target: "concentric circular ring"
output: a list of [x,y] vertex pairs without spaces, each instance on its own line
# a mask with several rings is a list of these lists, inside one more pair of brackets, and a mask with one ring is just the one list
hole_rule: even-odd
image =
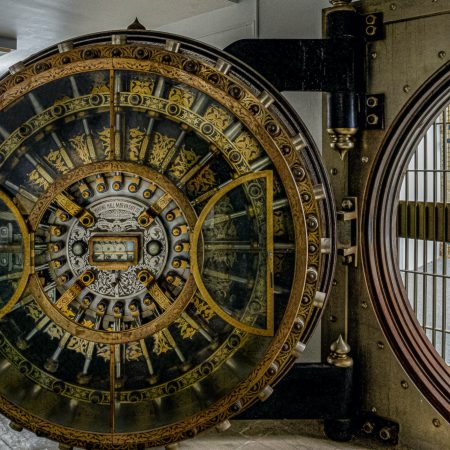
[[[107,344],[121,344],[138,340],[156,333],[166,327],[180,316],[195,293],[196,285],[192,274],[187,280],[181,292],[169,309],[159,316],[144,326],[120,331],[101,331],[84,327],[74,322],[56,308],[45,293],[35,273],[30,279],[30,288],[45,314],[57,324],[70,333],[92,342]],[[65,191],[68,187],[87,176],[101,174],[107,172],[119,172],[133,174],[150,181],[161,188],[172,197],[182,210],[189,227],[194,229],[197,218],[195,212],[183,194],[172,182],[162,175],[148,167],[127,162],[105,161],[78,168],[59,179],[47,190],[47,195],[38,202],[30,214],[30,223],[34,230],[37,229],[44,213],[48,209],[53,198]]]

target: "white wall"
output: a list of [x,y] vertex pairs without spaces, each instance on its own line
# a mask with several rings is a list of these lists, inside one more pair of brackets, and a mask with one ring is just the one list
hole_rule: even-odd
[[257,27],[256,0],[241,0],[237,5],[206,13],[160,27],[157,31],[162,31],[181,35],[196,39],[219,48],[223,48],[235,41],[246,38],[255,38],[257,35]]

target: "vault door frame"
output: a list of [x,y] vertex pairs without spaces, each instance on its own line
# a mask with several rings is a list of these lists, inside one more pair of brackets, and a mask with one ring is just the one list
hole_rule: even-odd
[[[420,87],[443,66],[448,63],[450,35],[448,24],[450,12],[450,0],[424,2],[411,0],[396,2],[384,0],[367,0],[354,4],[362,14],[382,13],[383,17],[383,34],[381,39],[369,43],[367,48],[366,87],[371,94],[385,94],[384,129],[365,129],[357,136],[355,149],[348,153],[348,158],[342,161],[332,152],[324,151],[325,164],[329,172],[337,206],[348,195],[354,196],[363,208],[370,193],[369,177],[382,148],[382,144],[395,125],[395,120]],[[349,311],[349,339],[356,368],[358,396],[363,410],[394,420],[400,424],[399,442],[417,449],[434,448],[445,448],[450,427],[445,417],[445,410],[440,412],[432,406],[421,390],[415,385],[413,377],[402,366],[380,326],[373,308],[373,298],[369,293],[363,267],[348,266],[344,268],[338,263],[336,277],[339,284],[343,278],[345,286],[336,287],[333,291],[324,317],[337,319],[324,328],[325,334],[345,321],[346,310],[343,291],[348,287]],[[362,238],[369,250],[372,242],[361,212],[359,212],[360,234],[365,233]],[[324,143],[328,138],[328,133],[324,132]],[[363,253],[364,249],[360,244],[359,251]]]

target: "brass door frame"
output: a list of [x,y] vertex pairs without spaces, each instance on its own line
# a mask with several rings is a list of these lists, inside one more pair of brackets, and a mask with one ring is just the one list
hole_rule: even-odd
[[[367,44],[367,94],[385,94],[385,130],[363,130],[357,135],[355,150],[350,152],[345,160],[341,161],[336,153],[325,147],[329,137],[323,128],[324,147],[323,158],[330,174],[335,199],[338,206],[346,196],[355,196],[361,206],[371,194],[368,182],[371,173],[376,170],[375,163],[377,156],[382,154],[382,145],[396,118],[421,85],[442,67],[447,62],[450,51],[449,46],[448,15],[450,11],[450,1],[382,0],[366,0],[353,3],[361,14],[383,13],[384,39]],[[361,409],[400,422],[399,443],[416,449],[445,448],[448,444],[450,425],[441,413],[432,406],[408,371],[399,361],[380,325],[375,310],[376,296],[369,290],[364,271],[359,267],[348,266],[338,263],[335,275],[335,284],[324,317],[328,323],[322,327],[323,345],[323,354],[327,354],[329,345],[346,326],[348,316],[348,341],[351,347],[357,373],[356,386]],[[370,246],[373,236],[368,234],[360,208],[359,219],[361,235],[368,246],[359,245],[360,252],[374,249]]]

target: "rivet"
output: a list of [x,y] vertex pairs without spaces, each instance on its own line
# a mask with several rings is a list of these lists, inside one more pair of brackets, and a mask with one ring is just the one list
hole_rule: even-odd
[[373,60],[377,58],[377,52],[374,51],[370,53],[371,60],[372,58]]
[[336,279],[335,278],[332,282],[333,287],[334,286],[337,286],[338,283]]
[[315,253],[317,250],[317,246],[314,244],[309,244],[308,247],[308,251],[311,253]]
[[307,217],[306,224],[309,231],[314,231],[318,229],[319,223],[317,219],[314,215],[311,214]]
[[367,309],[368,306],[366,302],[362,302],[361,305],[363,309]]
[[353,202],[350,198],[346,198],[342,201],[341,206],[344,211],[354,211],[355,206]]
[[439,419],[437,418],[433,418],[432,422],[435,427],[440,427],[441,425],[441,423]]
[[369,36],[374,36],[376,33],[376,27],[375,27],[371,25],[370,25],[366,27],[366,35]]
[[377,124],[379,120],[379,118],[375,113],[374,115],[373,113],[368,115],[366,120],[369,125],[373,125],[373,126]]
[[367,18],[365,20],[368,25],[374,25],[376,22],[376,16],[372,14],[369,15],[365,17]]
[[366,103],[368,107],[373,108],[377,106],[379,102],[378,103],[378,98],[374,96],[371,96],[367,98]]
[[337,317],[333,315],[330,315],[329,317],[329,321],[333,323],[335,323],[337,321]]
[[401,383],[400,382],[402,388],[404,389],[408,389],[409,387],[409,385],[407,381],[406,380],[402,380]]
[[379,348],[380,350],[384,349],[385,346],[383,342],[379,341],[377,343],[378,350]]
[[390,9],[393,11],[397,9],[397,5],[394,3],[393,2],[390,6]]
[[369,158],[366,156],[365,156],[361,157],[361,159],[362,163],[366,164],[367,162],[368,164]]
[[335,175],[334,176],[338,174],[338,170],[336,168],[332,168],[330,171],[331,175]]
[[406,85],[403,87],[403,91],[406,93],[408,93],[410,90],[410,86],[408,85]]
[[303,329],[304,327],[304,321],[300,318],[299,317],[295,319],[294,324],[293,326],[296,331],[299,331]]
[[306,276],[306,281],[311,284],[316,282],[318,278],[318,273],[316,267],[312,266],[310,266],[307,271]]
[[446,52],[444,51],[440,51],[438,54],[438,56],[440,59],[444,59],[446,56]]
[[274,361],[270,366],[268,370],[267,369],[267,373],[269,376],[273,376],[278,372],[279,366]]
[[371,412],[374,413],[376,413],[377,412],[377,408],[374,406],[371,407]]
[[364,423],[362,427],[362,431],[367,434],[371,434],[374,431],[375,425],[373,422],[369,421],[368,421]]

